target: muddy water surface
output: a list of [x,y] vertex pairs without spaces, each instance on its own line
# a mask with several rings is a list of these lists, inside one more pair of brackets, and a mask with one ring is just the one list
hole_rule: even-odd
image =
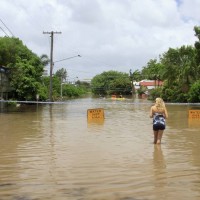
[[[153,145],[152,120],[148,117],[151,102],[144,100],[133,100],[115,101],[103,99],[83,99],[69,101],[62,104],[46,105],[42,104],[30,106],[22,111],[0,113],[0,200],[99,200],[157,200],[163,199],[170,200],[177,199],[186,200],[190,199],[195,200],[200,199],[200,122],[188,120],[188,111],[192,106],[186,105],[167,104],[169,116],[161,145]],[[104,107],[105,119],[103,123],[87,123],[87,109]]]

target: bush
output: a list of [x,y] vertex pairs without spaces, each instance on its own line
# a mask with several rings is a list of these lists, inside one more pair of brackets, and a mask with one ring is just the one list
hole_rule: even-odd
[[162,88],[160,87],[153,89],[150,91],[149,99],[152,100],[158,97],[161,97],[162,92]]
[[146,94],[144,93],[147,91],[147,87],[143,86],[140,86],[139,90],[138,88],[137,91],[138,95]]
[[168,102],[179,102],[183,103],[188,101],[188,94],[183,92],[181,87],[179,86],[172,86],[174,87],[165,86],[162,91],[162,95],[161,96],[163,99],[164,100]]
[[63,96],[66,96],[71,98],[72,97],[77,97],[81,96],[87,92],[82,88],[75,85],[72,85],[68,84],[70,85],[65,85],[63,88]]
[[188,102],[195,103],[196,103],[200,102],[200,80],[199,80],[194,83],[192,85],[189,91],[188,96]]

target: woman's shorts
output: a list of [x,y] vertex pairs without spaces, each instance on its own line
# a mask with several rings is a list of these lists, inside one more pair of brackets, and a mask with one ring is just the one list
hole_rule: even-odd
[[155,124],[154,123],[153,128],[154,131],[163,130],[165,129],[165,125],[163,124]]

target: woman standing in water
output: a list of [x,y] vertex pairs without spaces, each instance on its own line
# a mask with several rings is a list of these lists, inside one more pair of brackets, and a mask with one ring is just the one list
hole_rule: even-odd
[[153,118],[153,122],[154,140],[154,144],[160,144],[161,142],[162,136],[166,125],[165,124],[165,119],[169,118],[168,117],[167,109],[166,109],[164,101],[163,102],[162,98],[156,98],[155,103],[156,104],[152,106],[150,110],[150,117]]

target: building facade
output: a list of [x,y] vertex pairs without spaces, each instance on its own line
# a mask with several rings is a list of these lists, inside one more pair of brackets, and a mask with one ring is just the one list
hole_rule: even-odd
[[136,90],[140,88],[141,86],[145,87],[149,90],[154,89],[163,85],[163,81],[157,80],[142,80],[139,82],[135,82],[133,83],[135,87]]

